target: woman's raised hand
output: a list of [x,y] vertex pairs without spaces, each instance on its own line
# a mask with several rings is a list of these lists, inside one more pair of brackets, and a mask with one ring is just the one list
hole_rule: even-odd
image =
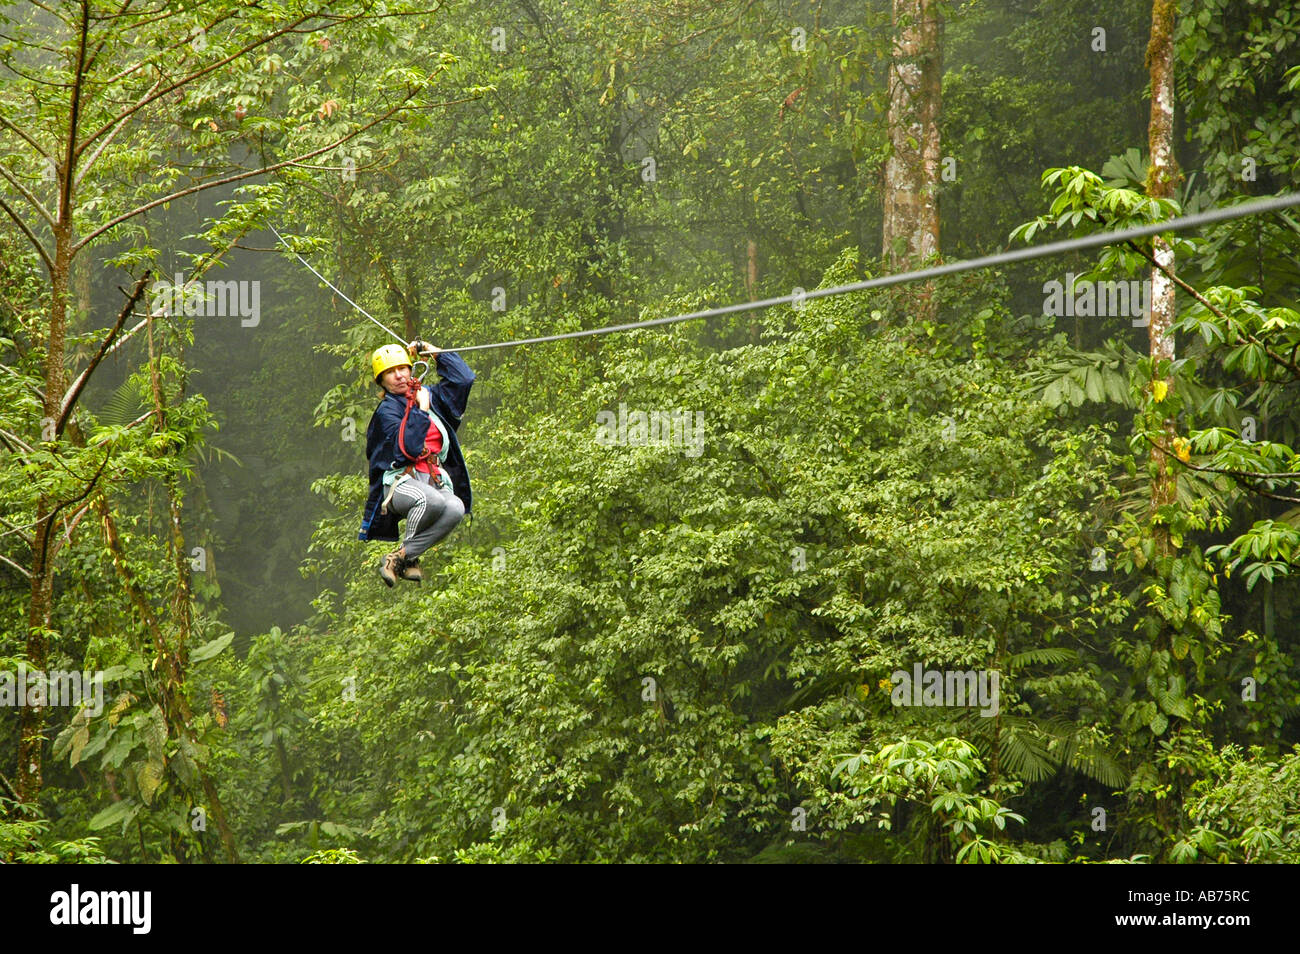
[[428,342],[418,339],[416,339],[408,343],[408,348],[412,353],[432,355],[437,355],[440,350]]

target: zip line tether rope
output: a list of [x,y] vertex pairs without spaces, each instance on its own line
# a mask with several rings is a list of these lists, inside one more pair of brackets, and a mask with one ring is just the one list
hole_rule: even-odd
[[275,227],[268,224],[270,229],[287,249],[307,268],[335,292],[367,318],[404,345],[408,342],[373,316],[322,275],[302,256],[293,249]]
[[[1300,204],[1300,193],[1269,198],[1175,218],[1159,223],[1075,238],[847,284],[665,317],[564,333],[442,350],[464,352],[502,348],[641,329],[808,300],[821,297],[932,279],[953,274],[1106,245],[1287,208]],[[323,276],[290,246],[273,226],[268,226],[291,253],[321,280],[366,317],[405,346],[408,342],[366,311]]]

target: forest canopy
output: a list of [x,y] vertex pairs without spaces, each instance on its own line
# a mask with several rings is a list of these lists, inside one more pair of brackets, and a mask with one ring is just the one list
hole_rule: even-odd
[[[893,287],[807,298],[809,292],[1057,240],[1112,232],[1300,190],[1300,19],[1286,0],[1016,0],[507,2],[0,0],[0,862],[200,862],[1294,863],[1300,860],[1300,675],[1296,667],[1300,548],[1300,210],[1284,209]],[[442,426],[443,466],[467,516],[420,559],[421,582],[379,578],[394,542],[364,536],[380,400]],[[466,404],[421,409],[376,379],[375,349],[413,342],[412,373]],[[622,333],[511,343],[768,299],[789,301]]]

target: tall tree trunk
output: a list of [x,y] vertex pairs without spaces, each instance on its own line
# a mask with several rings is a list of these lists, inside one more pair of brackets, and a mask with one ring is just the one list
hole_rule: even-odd
[[[181,494],[178,476],[173,472],[165,478],[170,528],[170,546],[175,574],[175,589],[172,606],[176,630],[175,652],[182,672],[188,668],[188,649],[192,626],[192,601],[190,571],[181,521]],[[163,431],[167,426],[165,402],[155,349],[153,317],[149,317],[146,329],[150,367],[151,387],[158,430]],[[178,400],[183,399],[185,383],[183,376],[180,382]],[[183,349],[179,360],[184,361]]]
[[758,244],[752,239],[748,239],[746,249],[746,274],[745,278],[746,290],[746,295],[752,300],[756,297],[758,277]]
[[[1178,176],[1173,153],[1174,89],[1173,35],[1177,0],[1153,0],[1151,33],[1146,55],[1151,89],[1149,136],[1150,164],[1146,186],[1148,195],[1159,198],[1173,198]],[[1169,274],[1156,267],[1151,274],[1152,285],[1149,330],[1149,353],[1153,364],[1163,358],[1172,361],[1176,355],[1172,326],[1176,316],[1175,285],[1169,276],[1176,270],[1173,248],[1162,237],[1156,237],[1153,249],[1155,259]],[[1156,449],[1157,472],[1151,487],[1151,509],[1171,503],[1175,500],[1175,483],[1166,454]],[[1165,556],[1172,552],[1169,529],[1161,523],[1154,528],[1157,552]],[[1170,448],[1176,435],[1174,419],[1163,420],[1164,446]],[[1165,388],[1172,391],[1174,383],[1172,377],[1164,377]]]
[[74,328],[85,328],[89,327],[93,305],[91,280],[93,267],[93,260],[83,255],[75,260],[71,274],[71,283],[75,291],[77,305]]
[[[890,271],[896,272],[911,268],[939,251],[938,185],[941,160],[938,122],[941,104],[942,50],[942,20],[937,9],[937,0],[893,0],[894,43],[889,72],[889,101],[888,124],[891,150],[884,169],[882,255]],[[931,285],[922,287],[917,307],[919,319],[931,320],[934,316]]]
[[[1148,134],[1150,157],[1146,188],[1149,195],[1158,198],[1173,198],[1178,176],[1173,155],[1174,89],[1173,35],[1177,0],[1153,0],[1151,32],[1146,57],[1150,80],[1151,100]],[[1153,367],[1153,385],[1159,379],[1170,392],[1175,384],[1171,376],[1158,377],[1154,367],[1160,359],[1173,360],[1175,352],[1172,326],[1176,316],[1175,285],[1171,277],[1175,272],[1175,254],[1168,242],[1157,235],[1153,243],[1153,255],[1157,267],[1153,267],[1149,335],[1149,352]],[[1153,449],[1156,456],[1156,471],[1151,488],[1151,510],[1174,502],[1176,497],[1175,479],[1164,451]],[[1155,802],[1155,828],[1167,833],[1173,826],[1174,797],[1172,793]],[[1152,526],[1156,553],[1167,558],[1173,551],[1170,531],[1165,523]],[[1163,447],[1172,447],[1175,436],[1175,422],[1171,416],[1162,421]],[[1154,641],[1156,650],[1167,651],[1171,644],[1170,624],[1165,623]],[[1178,784],[1166,767],[1160,766],[1157,771],[1162,782],[1176,789]],[[1172,734],[1179,719],[1171,715],[1167,730]]]
[[[84,3],[81,9],[78,46],[69,91],[68,123],[60,146],[62,162],[56,165],[57,205],[53,228],[54,254],[49,262],[51,287],[48,334],[45,355],[41,431],[43,440],[60,416],[65,384],[65,342],[68,295],[75,240],[73,210],[79,126],[90,20],[90,3]],[[50,557],[52,523],[58,504],[44,493],[37,502],[26,645],[26,659],[33,668],[45,671],[53,605],[53,563]],[[45,720],[45,706],[21,707],[16,790],[21,801],[34,801],[41,789]]]
[[[55,229],[55,252],[51,277],[50,319],[44,367],[41,438],[59,439],[52,431],[60,413],[65,384],[64,358],[72,237],[70,224],[61,213]],[[45,672],[48,655],[48,634],[52,621],[54,564],[50,557],[54,515],[59,504],[49,494],[42,494],[37,503],[34,533],[25,652],[27,664],[31,669]],[[21,706],[16,788],[20,801],[33,802],[41,790],[46,714],[45,705]]]
[[[26,664],[32,669],[45,671],[47,659],[47,631],[51,622],[53,568],[45,557],[44,548],[37,546],[33,552],[29,597],[28,632],[25,647]],[[20,709],[20,725],[15,793],[20,801],[33,802],[41,790],[45,718],[45,707],[22,705]],[[36,514],[38,539],[50,516],[50,502],[43,497],[38,503]]]

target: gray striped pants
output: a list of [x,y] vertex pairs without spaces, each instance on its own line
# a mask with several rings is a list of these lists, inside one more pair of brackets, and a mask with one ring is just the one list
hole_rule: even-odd
[[464,517],[464,505],[452,490],[437,488],[414,478],[400,481],[394,491],[390,507],[393,512],[407,519],[404,543],[406,559],[413,560],[449,534]]

